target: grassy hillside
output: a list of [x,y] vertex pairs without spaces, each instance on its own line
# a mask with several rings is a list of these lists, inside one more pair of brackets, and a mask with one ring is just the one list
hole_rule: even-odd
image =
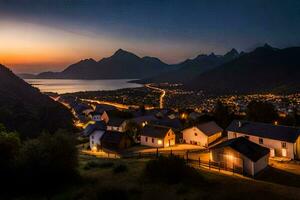
[[[187,182],[185,183],[169,184],[161,182],[153,182],[144,176],[144,170],[148,160],[119,160],[97,159],[85,156],[81,156],[81,160],[80,171],[83,178],[83,182],[59,193],[54,195],[52,199],[141,199],[151,200],[157,199],[273,199],[300,199],[300,192],[299,188],[280,185],[257,180],[228,175],[223,175],[207,170],[200,170],[199,173],[202,178],[197,179],[192,183]],[[116,168],[121,165],[126,166],[127,170],[123,170],[116,172]],[[93,167],[87,167],[91,161],[96,161],[98,164]]]

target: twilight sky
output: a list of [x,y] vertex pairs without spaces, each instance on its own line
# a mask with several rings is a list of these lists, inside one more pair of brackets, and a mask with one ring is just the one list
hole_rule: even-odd
[[97,60],[112,55],[119,47],[133,52],[140,56],[148,55],[158,57],[168,63],[175,63],[202,53],[208,53],[212,52],[222,54],[234,47],[240,51],[248,51],[259,45],[266,43],[277,47],[300,46],[300,0],[251,0],[247,1],[235,0],[217,1],[207,0],[130,0],[25,0],[0,0],[0,63],[5,64],[17,73],[26,72],[33,73],[50,70],[59,71],[72,63],[85,58],[93,58]]

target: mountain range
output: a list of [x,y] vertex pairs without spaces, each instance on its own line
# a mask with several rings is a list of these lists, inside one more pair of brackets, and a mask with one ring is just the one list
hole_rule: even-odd
[[257,48],[251,52],[242,54],[236,59],[225,63],[213,69],[200,74],[191,80],[185,85],[188,87],[197,90],[203,90],[207,92],[218,93],[245,93],[268,92],[278,92],[282,93],[299,92],[300,86],[300,82],[299,78],[300,74],[300,47],[292,47],[283,49],[273,48],[267,44]]
[[44,72],[39,74],[35,76],[29,74],[21,75],[22,78],[50,78],[73,79],[133,79],[138,79],[156,75],[163,72],[167,71],[171,69],[170,65],[163,62],[157,58],[151,57],[145,57],[141,58],[134,54],[125,50],[119,49],[110,57],[101,59],[100,61],[96,61],[92,58],[83,60],[69,66],[61,72]]
[[177,64],[169,65],[154,57],[145,57],[141,58],[130,52],[120,49],[114,53],[111,57],[104,58],[98,62],[92,59],[87,59],[71,65],[61,72],[46,72],[36,75],[23,75],[22,78],[53,78],[76,79],[140,79],[133,82],[144,83],[160,83],[164,82],[175,83],[183,83],[188,89],[199,90],[215,93],[242,93],[265,92],[292,92],[299,91],[300,85],[298,79],[300,72],[300,47],[293,47],[282,49],[275,48],[266,44],[246,53],[242,52],[240,53],[234,49],[223,55],[216,55],[212,53],[208,55],[202,54],[193,59],[188,59]]
[[44,132],[52,133],[60,129],[72,129],[73,127],[72,114],[62,105],[56,102],[46,95],[42,94],[38,89],[34,88],[16,75],[4,66],[0,64],[0,124],[4,124],[6,128],[12,131],[18,131],[23,138],[34,137]]
[[176,83],[180,82],[181,83],[185,83],[192,79],[198,75],[206,71],[208,71],[222,64],[230,61],[240,56],[236,49],[233,49],[224,55],[216,55],[212,53],[208,55],[204,54],[198,55],[196,58],[192,59],[188,59],[174,66],[176,67],[174,68],[178,70],[174,70],[159,74],[159,75],[140,80],[133,82],[144,83],[154,82],[157,83],[163,82]]

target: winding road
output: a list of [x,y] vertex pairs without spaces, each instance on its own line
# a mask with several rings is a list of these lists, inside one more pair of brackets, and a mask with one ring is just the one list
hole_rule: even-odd
[[166,94],[166,91],[163,89],[153,86],[150,84],[145,84],[145,87],[155,90],[157,90],[161,92],[159,104],[160,109],[161,109],[165,106],[163,105],[164,103],[164,98]]

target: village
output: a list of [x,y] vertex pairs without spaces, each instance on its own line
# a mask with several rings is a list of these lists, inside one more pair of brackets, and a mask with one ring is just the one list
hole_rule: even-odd
[[220,172],[241,175],[247,177],[256,177],[267,172],[272,168],[289,173],[295,173],[299,176],[300,166],[299,162],[300,156],[300,128],[275,124],[271,124],[242,120],[234,120],[230,122],[229,126],[223,128],[213,120],[207,119],[200,121],[196,119],[204,115],[197,112],[180,112],[164,108],[147,108],[143,106],[136,108],[126,108],[95,102],[86,101],[76,98],[64,97],[60,97],[59,101],[71,108],[73,113],[76,118],[75,124],[81,129],[79,136],[85,142],[79,145],[80,150],[82,154],[94,156],[100,158],[141,158],[174,155],[184,158],[191,166],[206,168]]

